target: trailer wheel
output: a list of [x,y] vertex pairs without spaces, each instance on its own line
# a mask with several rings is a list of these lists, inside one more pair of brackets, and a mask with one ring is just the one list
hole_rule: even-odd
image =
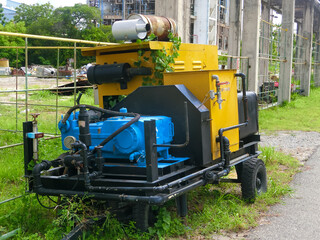
[[132,214],[133,219],[136,223],[136,228],[139,229],[144,232],[147,231],[147,230],[149,226],[149,218],[150,206],[147,204],[134,204],[132,210],[133,211]]
[[236,171],[237,175],[237,179],[241,182],[242,171],[243,167],[243,163],[242,162],[236,165],[235,166]]
[[267,179],[266,170],[264,162],[260,159],[253,158],[255,159],[246,160],[242,165],[241,182],[242,196],[244,200],[250,203],[252,203],[255,201],[256,195],[260,195],[262,192],[266,192],[267,190]]

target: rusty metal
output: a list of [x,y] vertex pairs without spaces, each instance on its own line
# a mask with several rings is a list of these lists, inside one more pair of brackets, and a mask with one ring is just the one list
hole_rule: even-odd
[[170,32],[174,35],[177,35],[177,28],[176,23],[173,19],[169,18],[156,16],[150,15],[143,15],[141,16],[145,17],[150,25],[150,30],[148,34],[149,35],[153,33],[157,37],[159,41],[164,41],[168,40],[168,36]]
[[129,16],[128,20],[141,19],[150,26],[150,30],[148,32],[148,36],[152,34],[153,34],[157,37],[159,41],[164,41],[168,40],[168,36],[170,32],[174,35],[177,35],[177,27],[176,23],[173,19],[169,18],[150,15],[134,14]]

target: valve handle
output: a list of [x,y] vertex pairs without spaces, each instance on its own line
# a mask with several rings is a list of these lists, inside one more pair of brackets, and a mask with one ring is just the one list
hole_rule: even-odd
[[229,85],[231,83],[227,81],[228,82],[221,82],[217,83],[217,86],[225,85]]

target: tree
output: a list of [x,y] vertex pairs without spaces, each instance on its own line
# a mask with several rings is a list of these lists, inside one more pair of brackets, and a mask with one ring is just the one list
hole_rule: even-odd
[[4,25],[6,21],[6,19],[3,12],[3,7],[1,3],[0,4],[0,24]]
[[16,14],[14,17],[14,21],[17,22],[25,22],[25,26],[28,28],[31,25],[40,20],[44,19],[48,19],[52,17],[54,7],[49,3],[45,3],[47,4],[36,4],[32,5],[22,4],[20,6],[16,8]]
[[[25,44],[24,39],[17,37],[6,36],[0,35],[0,46],[24,46]],[[27,30],[26,29],[23,22],[17,23],[13,23],[12,21],[7,23],[6,22],[6,26],[0,25],[0,31],[11,32],[23,33]],[[0,58],[6,58],[10,60],[10,65],[15,67],[16,63],[16,58],[17,50],[15,49],[11,49],[7,48],[9,49],[1,49],[0,54]],[[18,63],[20,67],[24,64],[24,50],[19,48],[18,52],[19,54],[19,58]]]
[[56,35],[60,35],[62,37],[77,38],[81,37],[81,32],[85,30],[95,28],[95,22],[100,21],[100,17],[99,10],[96,8],[90,7],[84,4],[76,4],[72,7],[65,7],[57,8],[54,12],[54,16],[56,16],[53,26],[53,30]]
[[[69,38],[108,42],[109,41],[114,41],[111,32],[111,27],[102,25],[98,28],[96,26],[96,22],[100,22],[100,14],[97,8],[90,7],[84,4],[77,4],[72,7],[62,7],[54,10],[52,5],[48,3],[41,5],[38,4],[32,5],[21,4],[17,10],[17,14],[14,19],[17,22],[24,22],[27,29],[27,33],[32,34]],[[36,64],[47,64],[49,63],[54,66],[57,64],[57,50],[48,50],[34,49],[29,51],[29,62]],[[72,43],[52,41],[48,40],[29,39],[27,44],[34,46],[73,46]],[[67,58],[73,58],[73,50],[60,50],[60,65],[64,65]],[[82,56],[80,50],[77,53],[77,60],[78,66],[85,63],[89,59]],[[77,44],[77,46],[91,46],[93,45]]]

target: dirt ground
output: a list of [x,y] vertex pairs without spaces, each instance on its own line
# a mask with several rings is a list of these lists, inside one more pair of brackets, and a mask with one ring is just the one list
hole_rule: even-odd
[[[21,90],[25,89],[26,84],[25,86],[26,81],[25,77],[0,77],[0,89],[3,90],[16,90],[17,87],[20,91]],[[48,88],[55,87],[57,84],[57,79],[55,78],[46,78],[28,77],[28,88],[32,89],[39,88]],[[72,79],[59,79],[59,85],[65,83],[72,82]]]
[[[21,76],[23,77],[0,77],[0,98],[0,102],[8,102],[8,101],[12,102],[16,97],[16,92],[11,92],[10,91],[19,90],[25,90],[26,88],[26,81],[25,77]],[[28,89],[42,89],[53,88],[57,86],[57,79],[55,78],[46,78],[28,77],[27,81],[27,85]],[[58,86],[72,82],[73,82],[73,79],[59,79],[58,84]],[[18,99],[21,100],[25,99],[25,95],[23,91],[22,93],[18,94]],[[2,91],[8,91],[10,92],[6,92],[1,92]]]

